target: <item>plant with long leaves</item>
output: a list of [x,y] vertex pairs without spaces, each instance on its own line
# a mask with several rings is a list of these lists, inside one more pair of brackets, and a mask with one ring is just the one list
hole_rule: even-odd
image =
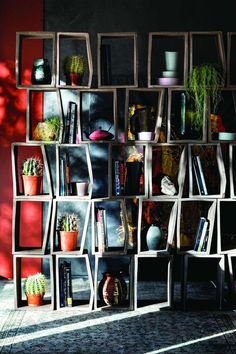
[[203,65],[193,67],[193,68],[187,76],[184,83],[185,89],[188,99],[193,100],[195,106],[195,110],[194,121],[191,122],[195,130],[201,130],[203,122],[203,118],[207,109],[208,102],[209,98],[212,106],[212,112],[216,112],[218,105],[222,98],[221,93],[221,88],[224,83],[224,79],[220,72],[217,70],[213,64],[201,64]]

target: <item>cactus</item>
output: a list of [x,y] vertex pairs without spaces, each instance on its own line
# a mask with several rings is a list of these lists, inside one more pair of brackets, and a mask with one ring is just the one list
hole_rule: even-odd
[[66,214],[62,216],[58,220],[58,230],[61,231],[78,231],[78,225],[79,221],[78,217],[74,214]]
[[42,273],[36,273],[36,274],[28,276],[25,280],[24,283],[24,290],[26,294],[33,295],[44,295],[47,289],[47,281],[45,277]]
[[81,55],[73,55],[65,58],[64,65],[64,69],[65,73],[82,74],[88,71],[88,64],[87,59],[85,56]]
[[28,176],[42,176],[42,164],[40,159],[36,157],[30,157],[32,158],[28,158],[23,162],[22,171],[23,175]]

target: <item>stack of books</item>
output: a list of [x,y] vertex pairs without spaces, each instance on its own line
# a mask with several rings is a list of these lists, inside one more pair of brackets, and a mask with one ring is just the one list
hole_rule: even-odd
[[73,306],[72,289],[72,285],[71,266],[71,262],[62,261],[64,262],[60,263],[59,270],[59,278],[60,298],[60,307],[67,307],[65,306],[71,307]]
[[204,217],[200,217],[200,218],[197,231],[195,243],[194,247],[194,251],[202,252],[206,252],[208,242],[209,234],[209,224],[210,224],[209,220]]

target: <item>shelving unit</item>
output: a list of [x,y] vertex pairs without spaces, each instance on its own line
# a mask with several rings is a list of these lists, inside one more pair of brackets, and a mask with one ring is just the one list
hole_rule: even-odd
[[[13,205],[13,231],[14,277],[16,293],[16,308],[26,309],[26,302],[21,289],[25,273],[20,270],[24,258],[37,259],[36,266],[50,274],[51,293],[43,308],[88,310],[122,309],[131,310],[152,304],[162,307],[171,307],[173,303],[173,285],[172,274],[177,257],[182,259],[182,298],[184,309],[187,304],[187,285],[189,273],[189,263],[194,261],[216,260],[218,271],[217,299],[220,309],[222,305],[222,289],[224,278],[224,257],[228,256],[230,277],[232,283],[232,264],[236,243],[228,244],[227,233],[234,235],[236,228],[229,217],[234,211],[236,196],[236,162],[235,139],[224,138],[223,131],[215,130],[210,101],[204,114],[202,128],[198,131],[193,131],[191,124],[193,105],[189,102],[184,89],[184,81],[190,69],[207,61],[219,64],[222,75],[226,74],[225,57],[222,32],[152,32],[148,33],[147,72],[147,87],[139,87],[138,74],[138,35],[134,32],[97,33],[97,84],[94,76],[90,39],[89,33],[63,32],[18,32],[16,38],[16,86],[27,90],[26,143],[12,143]],[[223,98],[216,113],[220,116],[226,132],[236,133],[234,126],[236,121],[235,96],[236,78],[234,67],[236,52],[235,32],[229,32],[227,48],[227,86],[221,89]],[[39,155],[43,162],[43,186],[39,194],[32,197],[24,195],[21,178],[21,163],[26,157]],[[74,251],[66,252],[61,250],[58,232],[58,218],[65,213],[75,213],[80,219],[78,245]],[[127,287],[127,296],[120,306],[106,304],[102,299],[101,288],[103,273],[121,273]],[[165,270],[165,300],[155,294],[160,282],[155,267],[153,300],[143,298],[139,288],[145,274],[149,282],[148,269],[151,263]],[[64,63],[65,57],[78,54],[86,57],[88,68],[80,84],[73,85],[66,82]],[[50,84],[34,85],[24,77],[26,68],[31,70],[35,59],[43,57],[48,54],[52,77]],[[38,122],[43,122],[50,115],[60,116],[61,126],[59,137],[51,141],[48,149],[45,141],[34,139],[34,131]],[[60,268],[64,261],[71,264],[71,278],[74,299],[72,307],[61,305],[61,290]],[[22,229],[36,213],[35,209],[40,210],[36,229],[38,243],[27,244],[23,239]],[[106,153],[107,169],[101,172],[100,183],[108,183],[106,195],[95,195],[96,169],[100,162],[103,146]],[[147,245],[147,234],[151,225],[160,227],[161,236],[159,246],[150,250]],[[207,221],[205,246],[201,250],[195,249],[200,217]],[[27,57],[29,47],[37,42],[37,49]],[[170,57],[176,61],[173,65],[169,63]],[[82,184],[86,192],[79,191]],[[49,269],[43,266],[49,261]],[[50,182],[52,175],[55,186]],[[73,132],[69,127],[70,122],[73,127]],[[48,159],[48,150],[52,153]]]

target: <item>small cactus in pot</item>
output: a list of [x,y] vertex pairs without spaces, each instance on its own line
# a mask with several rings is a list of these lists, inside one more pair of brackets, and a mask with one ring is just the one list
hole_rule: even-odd
[[77,246],[78,232],[79,218],[74,213],[72,214],[65,214],[61,216],[58,220],[57,230],[59,231],[60,241],[60,243],[62,251],[71,251],[75,250]]
[[81,85],[83,77],[84,74],[88,72],[88,63],[87,59],[88,58],[83,55],[74,55],[70,56],[67,56],[64,61],[64,72],[66,76],[66,84],[69,85],[75,86],[77,85]]
[[24,194],[27,195],[31,196],[39,194],[40,190],[41,182],[42,181],[43,167],[42,163],[40,159],[36,157],[32,157],[25,159],[22,166],[22,172],[23,184]]
[[28,276],[24,281],[24,291],[27,297],[28,305],[31,306],[38,306],[42,305],[43,297],[46,291],[48,286],[46,277],[41,273],[36,273],[36,274]]

